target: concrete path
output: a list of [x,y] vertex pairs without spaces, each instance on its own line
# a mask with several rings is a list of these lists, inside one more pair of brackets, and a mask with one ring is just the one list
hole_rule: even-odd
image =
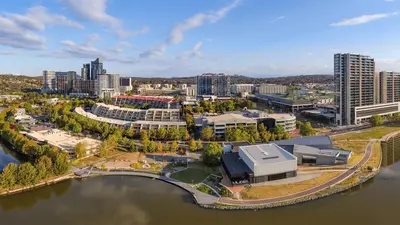
[[273,181],[269,181],[261,183],[252,184],[252,186],[273,186],[287,184],[305,181],[308,180],[318,177],[321,175],[321,171],[320,173],[316,173],[314,170],[313,173],[309,173],[299,174],[295,177],[294,177],[283,179]]
[[297,193],[285,196],[273,198],[264,199],[256,200],[237,200],[229,198],[224,197],[220,198],[218,202],[223,204],[240,205],[247,206],[258,205],[262,205],[279,202],[286,201],[302,197],[310,195],[317,192],[321,191],[342,181],[353,175],[356,169],[364,165],[370,157],[372,153],[372,148],[373,144],[377,139],[372,139],[367,146],[366,151],[363,157],[358,164],[338,176],[327,182],[316,187]]

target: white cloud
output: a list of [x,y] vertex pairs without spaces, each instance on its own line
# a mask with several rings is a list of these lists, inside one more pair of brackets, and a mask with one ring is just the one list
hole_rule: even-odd
[[273,23],[274,23],[278,21],[287,18],[284,16],[280,16],[276,18],[268,22]]
[[0,16],[0,45],[9,46],[15,48],[20,48],[34,50],[44,49],[45,47],[46,39],[35,32],[42,31],[46,28],[46,25],[57,25],[68,26],[82,29],[84,27],[78,23],[72,21],[61,15],[49,13],[45,7],[40,6],[36,6],[28,9],[26,14],[23,15],[19,14],[6,13],[4,16]]
[[380,14],[363,15],[358,17],[351,18],[342,20],[342,21],[330,24],[332,26],[349,26],[362,24],[367,23],[381,19],[397,15],[399,13],[395,12],[394,13]]
[[395,0],[383,0],[386,2],[393,2]]
[[101,24],[105,25],[108,29],[115,33],[118,37],[123,38],[130,36],[140,35],[149,32],[149,27],[143,27],[142,29],[133,31],[134,30],[127,30],[123,28],[122,22],[118,19],[112,16],[106,12],[107,4],[107,0],[59,0],[63,3],[76,15],[83,20]]
[[202,53],[200,51],[201,46],[202,48],[203,42],[199,41],[201,42],[197,42],[190,51],[186,51],[181,53],[182,54],[178,56],[177,59],[182,60],[186,60],[190,58],[198,57],[200,58],[202,57]]
[[0,50],[0,55],[12,55],[16,54],[16,52],[11,50]]
[[154,56],[159,56],[163,55],[168,45],[175,45],[181,43],[184,39],[184,33],[189,30],[199,27],[207,23],[213,23],[217,22],[225,17],[232,9],[236,8],[240,4],[241,0],[234,0],[232,3],[218,10],[207,13],[199,13],[193,16],[188,18],[182,22],[176,24],[170,31],[168,36],[165,41],[158,46],[152,49],[146,51],[140,54],[140,58],[146,58]]

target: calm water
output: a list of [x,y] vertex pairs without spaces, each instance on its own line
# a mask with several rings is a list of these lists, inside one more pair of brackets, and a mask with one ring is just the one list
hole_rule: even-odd
[[11,151],[4,145],[0,143],[0,171],[2,171],[5,166],[9,163],[18,163],[21,161],[17,158],[20,158],[14,153],[16,152]]
[[6,197],[0,198],[0,225],[147,225],[241,225],[245,224],[280,225],[370,225],[400,225],[400,162],[389,167],[383,168],[378,176],[360,187],[346,193],[299,205],[275,209],[255,211],[220,211],[208,210],[197,207],[188,193],[167,183],[144,178],[122,176],[114,177],[100,177],[83,180],[70,180],[50,186]]

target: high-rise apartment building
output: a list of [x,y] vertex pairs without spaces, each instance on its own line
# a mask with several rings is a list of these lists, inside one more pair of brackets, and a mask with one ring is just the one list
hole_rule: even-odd
[[233,84],[235,85],[231,85],[231,93],[236,94],[240,94],[245,92],[252,93],[254,90],[254,84]]
[[83,64],[83,66],[81,70],[81,78],[84,80],[89,80],[91,79],[90,66],[92,66],[88,63],[89,64]]
[[393,72],[383,71],[379,73],[379,82],[376,95],[379,97],[379,102],[376,103],[385,103],[400,102],[400,73],[398,72]]
[[68,70],[67,74],[66,78],[67,76],[68,86],[68,91],[72,90],[73,84],[73,79],[74,81],[77,77],[77,75],[75,71],[69,71]]
[[220,97],[225,97],[230,96],[230,76],[231,75],[206,73],[207,74],[198,75],[197,78],[197,94],[198,96],[205,95],[214,95]]
[[361,106],[372,105],[374,104],[374,83],[375,63],[373,58],[364,55],[347,53],[343,54],[339,53],[334,55],[334,76],[336,97],[335,98],[335,103],[338,107],[336,114],[336,121],[339,126],[355,124],[355,107]]
[[120,79],[119,74],[100,74],[98,75],[96,92],[98,96],[103,98],[107,97],[111,97],[117,95],[119,95],[120,91]]
[[97,80],[97,78],[99,74],[103,74],[103,60],[99,58],[95,59],[97,60],[91,62],[91,80]]
[[61,76],[56,76],[56,88],[58,93],[64,94],[68,93],[69,89],[68,88],[68,81],[67,76],[63,75]]
[[43,91],[46,93],[51,92],[56,90],[56,72],[54,71],[44,70],[43,73]]

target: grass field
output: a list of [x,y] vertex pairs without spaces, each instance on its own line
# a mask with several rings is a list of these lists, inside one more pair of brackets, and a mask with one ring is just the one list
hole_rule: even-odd
[[348,163],[348,166],[351,166],[355,165],[361,160],[365,153],[366,147],[368,145],[369,141],[367,140],[363,141],[353,141],[355,142],[347,141],[334,141],[333,143],[335,147],[341,148],[345,150],[349,150],[353,151],[353,152],[350,159]]
[[382,152],[381,151],[381,147],[379,142],[375,142],[372,147],[372,154],[369,160],[368,160],[363,168],[363,169],[367,169],[369,166],[373,168],[378,168],[380,164],[381,160],[381,156]]
[[171,175],[171,178],[187,183],[191,183],[195,184],[200,182],[202,181],[211,174],[211,173],[201,169],[195,168],[188,168],[188,169],[175,173]]
[[308,180],[300,182],[280,185],[262,186],[253,186],[250,188],[242,190],[240,193],[243,199],[259,199],[279,197],[288,195],[307,190],[314,187],[322,184],[341,174],[343,172],[325,172],[320,176],[313,179]]
[[355,132],[339,135],[332,137],[333,142],[334,141],[345,140],[362,140],[379,139],[388,134],[392,132],[400,130],[400,125],[393,125],[389,126],[381,126],[367,129]]

